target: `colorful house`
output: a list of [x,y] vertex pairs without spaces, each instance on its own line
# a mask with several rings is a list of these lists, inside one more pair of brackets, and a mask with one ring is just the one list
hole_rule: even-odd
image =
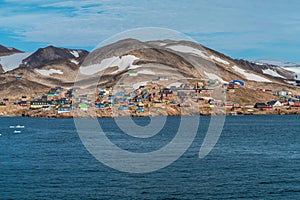
[[153,106],[156,107],[160,108],[165,107],[166,103],[164,102],[154,102]]
[[283,106],[281,102],[274,100],[269,102],[268,101],[268,105],[272,107],[282,107]]
[[6,108],[6,104],[3,102],[0,103],[0,108]]
[[257,102],[254,106],[254,108],[258,108],[261,109],[269,107],[264,103],[260,102],[259,102]]
[[119,107],[119,110],[126,111],[128,110],[128,107],[127,106],[123,106],[123,105]]
[[88,109],[88,105],[84,103],[83,103],[79,105],[79,107],[82,111],[83,110],[87,111]]
[[48,102],[46,102],[39,100],[33,100],[35,101],[30,101],[30,109],[35,110],[37,109],[48,108],[49,106]]
[[138,74],[138,72],[136,71],[131,71],[127,73],[130,75],[128,76],[137,76]]
[[138,113],[141,112],[144,112],[146,110],[142,107],[140,107],[136,109],[137,114]]
[[105,108],[104,104],[100,104],[102,103],[98,104],[95,104],[95,107],[99,109],[104,109]]
[[245,83],[243,81],[239,80],[233,80],[228,84],[232,83],[230,84],[242,85],[240,86],[245,86]]
[[58,108],[57,114],[58,112],[58,114],[63,113],[68,113],[72,111],[72,107],[62,107]]
[[18,105],[23,107],[27,107],[28,106],[27,101],[21,101],[17,103],[19,104]]

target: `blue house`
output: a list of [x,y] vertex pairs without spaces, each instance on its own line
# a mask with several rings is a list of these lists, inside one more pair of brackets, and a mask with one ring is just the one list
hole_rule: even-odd
[[229,83],[233,84],[237,84],[243,86],[245,86],[245,83],[243,81],[239,80],[233,80]]
[[59,108],[58,109],[58,114],[63,113],[68,113],[72,111],[72,107],[61,107]]
[[120,105],[119,110],[124,110],[122,111],[128,110],[128,107],[126,106],[121,106]]
[[125,94],[125,92],[123,91],[121,92],[116,92],[115,96],[120,97],[124,96]]
[[95,107],[99,109],[104,109],[105,108],[104,104],[95,104]]
[[143,107],[139,107],[136,111],[137,112],[144,112],[145,111]]
[[108,100],[112,100],[116,97],[114,95],[110,95],[108,98]]
[[130,102],[128,106],[131,107],[135,106],[136,105],[132,102]]

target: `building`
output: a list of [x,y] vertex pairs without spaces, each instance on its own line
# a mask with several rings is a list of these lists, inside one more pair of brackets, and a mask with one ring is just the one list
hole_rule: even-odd
[[84,103],[83,103],[79,105],[79,108],[82,110],[87,111],[88,109],[88,105]]
[[57,114],[58,112],[58,114],[63,113],[68,113],[72,111],[72,107],[62,107],[58,108]]
[[228,84],[233,84],[238,85],[245,86],[245,83],[243,81],[239,80],[233,80]]
[[158,77],[158,80],[161,81],[165,81],[169,80],[167,76],[161,76],[163,77]]
[[17,103],[19,104],[18,105],[23,107],[27,107],[28,106],[27,101],[21,101]]
[[130,75],[128,76],[137,76],[138,74],[139,73],[135,71],[131,71],[127,73]]
[[39,100],[33,100],[35,101],[30,101],[30,109],[35,110],[37,109],[48,108],[49,106],[48,102],[46,102]]
[[100,109],[104,109],[105,108],[104,104],[100,103],[99,104],[95,104],[95,108]]
[[254,107],[255,108],[259,108],[260,109],[269,107],[264,103],[260,102],[259,102],[255,104]]
[[3,102],[0,103],[0,108],[6,108],[6,104]]
[[282,107],[283,106],[282,103],[276,100],[275,100],[268,102],[268,105],[272,107]]

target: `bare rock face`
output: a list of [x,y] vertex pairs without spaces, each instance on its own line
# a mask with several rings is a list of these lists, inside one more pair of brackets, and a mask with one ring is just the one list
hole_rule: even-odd
[[5,56],[10,55],[16,53],[20,53],[23,52],[19,50],[14,48],[9,48],[2,45],[0,45],[0,56]]
[[3,73],[4,73],[4,71],[2,65],[0,63],[0,74]]
[[[244,102],[251,103],[250,99],[260,100],[249,95],[262,96],[253,91],[253,88],[265,88],[275,90],[280,90],[285,89],[293,91],[300,90],[295,86],[287,84],[295,75],[281,67],[265,64],[258,64],[243,60],[235,60],[225,55],[196,43],[187,41],[174,41],[168,40],[144,42],[133,39],[126,39],[108,45],[98,49],[90,53],[84,50],[77,50],[65,48],[59,48],[52,46],[39,49],[28,57],[24,59],[20,67],[2,74],[3,70],[0,65],[0,87],[6,89],[0,90],[0,97],[20,96],[21,93],[36,96],[56,86],[69,87],[73,87],[79,70],[91,69],[96,72],[84,74],[79,81],[88,83],[86,88],[92,88],[93,81],[100,86],[112,86],[114,85],[136,89],[146,82],[162,82],[164,87],[179,87],[178,85],[188,84],[192,85],[196,82],[206,82],[210,81],[214,82],[227,83],[233,80],[240,80],[244,82],[246,86],[244,90],[240,91],[238,97],[235,93],[232,95],[228,95],[233,101],[242,104]],[[0,56],[6,54],[14,52],[21,52],[15,49],[0,46]],[[264,74],[264,70],[271,70],[285,78],[275,77],[268,74]],[[170,108],[169,114],[176,115],[178,111]],[[254,80],[250,77],[258,77],[258,80]],[[268,80],[267,82],[261,81],[261,79]],[[17,79],[21,77],[21,82]],[[99,81],[100,74],[102,75]]]
[[47,64],[57,63],[65,61],[70,59],[74,59],[79,60],[86,56],[88,53],[88,51],[82,50],[76,50],[63,48],[59,48],[52,46],[47,46],[49,47],[37,49],[37,51],[27,58],[23,60],[23,65],[27,67],[36,68],[42,67],[43,66]]
[[277,73],[281,76],[285,77],[287,79],[294,79],[294,73],[286,70],[281,67],[275,65],[265,64],[256,64],[256,63],[241,59],[236,59],[235,61],[239,64],[247,68],[248,69],[255,71],[259,73],[263,74],[263,70],[271,70]]

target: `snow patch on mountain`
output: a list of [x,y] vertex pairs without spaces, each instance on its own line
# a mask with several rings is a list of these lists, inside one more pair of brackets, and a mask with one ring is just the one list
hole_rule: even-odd
[[185,53],[189,53],[194,54],[200,56],[204,58],[209,58],[205,55],[204,51],[188,46],[182,45],[174,45],[176,46],[171,46],[165,47],[171,49],[178,52]]
[[210,56],[211,59],[216,61],[220,63],[222,63],[226,65],[230,65],[231,64],[227,61],[213,55]]
[[295,80],[300,80],[300,67],[283,67],[285,70],[290,71],[295,73]]
[[79,53],[77,51],[73,50],[69,52],[76,58],[80,57]]
[[261,60],[256,60],[255,63],[258,64],[258,63],[261,64],[266,64],[279,66],[283,67],[294,66],[299,66],[300,64],[295,63],[291,62],[278,60],[272,59],[259,59]]
[[138,89],[140,86],[144,86],[147,85],[148,82],[140,82],[133,84],[132,88],[133,86],[134,89]]
[[111,67],[117,66],[118,68],[119,69],[111,73],[113,74],[123,71],[128,68],[129,69],[135,69],[140,67],[141,66],[133,65],[134,60],[140,59],[135,56],[131,55],[125,55],[127,56],[117,57],[115,56],[108,58],[102,60],[101,63],[97,64],[90,65],[85,67],[81,67],[80,70],[81,73],[87,75],[91,75],[99,72]]
[[40,69],[36,69],[37,72],[45,76],[49,76],[53,74],[58,74],[62,75],[64,73],[60,70],[52,69],[46,70]]
[[177,88],[181,86],[183,83],[179,82],[176,82],[172,83],[167,86],[168,88],[173,87],[177,87]]
[[259,76],[258,75],[246,72],[247,71],[236,66],[231,67],[237,72],[245,76],[246,78],[246,79],[258,82],[273,82],[263,77]]
[[75,64],[78,65],[80,63],[76,60],[72,59],[70,61]]
[[213,80],[217,80],[222,83],[229,83],[225,81],[220,77],[215,74],[206,72],[204,70],[205,75],[210,79]]
[[2,65],[3,69],[5,72],[10,71],[19,67],[20,64],[22,64],[22,60],[30,56],[33,53],[19,53],[11,55],[8,56],[4,56],[0,57],[0,64]]
[[144,69],[138,72],[140,74],[155,75],[156,73],[151,70],[147,69]]
[[160,42],[159,45],[160,46],[164,46],[168,44],[166,43]]
[[274,77],[284,78],[286,78],[277,73],[277,71],[270,69],[262,69],[263,74],[267,74]]
[[295,73],[298,74],[300,74],[300,67],[283,67],[284,69]]

